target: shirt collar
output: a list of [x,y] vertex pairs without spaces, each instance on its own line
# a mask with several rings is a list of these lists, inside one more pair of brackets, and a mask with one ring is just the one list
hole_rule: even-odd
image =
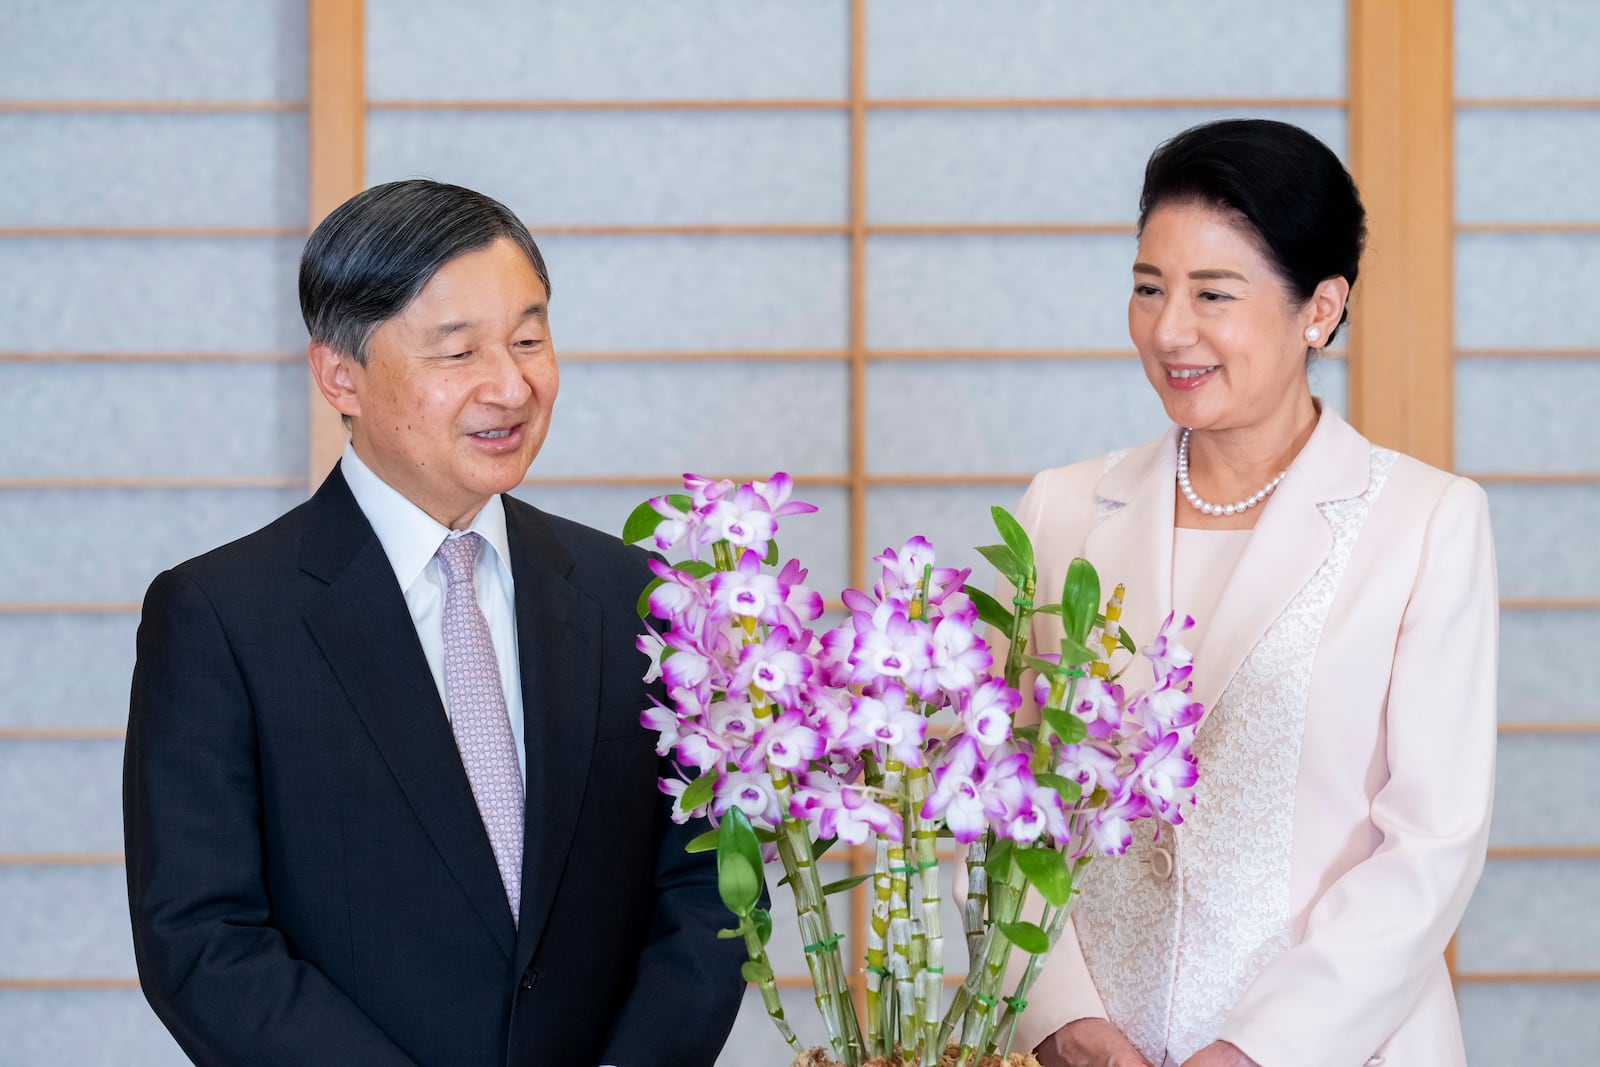
[[[408,591],[435,555],[439,546],[452,532],[375,474],[357,455],[351,444],[347,443],[342,456],[341,470],[353,496],[374,530],[392,566],[402,591]],[[510,580],[509,551],[504,505],[500,495],[490,497],[467,529],[481,536],[493,550],[496,562],[504,579]]]

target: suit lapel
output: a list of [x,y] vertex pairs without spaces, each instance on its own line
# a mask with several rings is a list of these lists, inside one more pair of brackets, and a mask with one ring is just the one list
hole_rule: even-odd
[[337,469],[318,492],[302,550],[302,568],[330,584],[306,614],[307,625],[434,846],[493,938],[510,958],[515,930],[493,855],[434,680],[388,558]]
[[[1085,539],[1085,556],[1097,567],[1104,600],[1119,582],[1127,585],[1122,625],[1141,647],[1152,641],[1171,608],[1173,541],[1176,482],[1176,432],[1136,449],[1103,476],[1095,488],[1098,499],[1122,505],[1093,528]],[[1152,682],[1146,661],[1136,656],[1122,684],[1132,688],[1146,687]],[[1060,589],[1045,591],[1051,601],[1059,597]]]
[[1211,710],[1259,640],[1322,566],[1332,547],[1332,532],[1318,504],[1356,497],[1366,490],[1370,477],[1370,444],[1331,409],[1323,409],[1312,436],[1290,466],[1282,484],[1267,501],[1231,577],[1226,584],[1212,617],[1205,621],[1200,644],[1195,650],[1194,697]]
[[520,920],[515,953],[515,966],[524,969],[533,955],[551,911],[578,822],[595,741],[601,670],[599,644],[600,606],[567,579],[574,562],[537,510],[508,497],[505,504],[515,590],[519,656],[522,675],[526,771],[525,839]]

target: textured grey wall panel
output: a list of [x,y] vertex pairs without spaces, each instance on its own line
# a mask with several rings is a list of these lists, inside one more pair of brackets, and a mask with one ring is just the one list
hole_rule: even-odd
[[554,294],[551,309],[552,330],[558,353],[562,348],[671,350],[843,348],[847,339],[848,243],[843,237],[651,236],[643,237],[552,237],[539,241],[549,266]]
[[8,918],[0,927],[0,978],[130,978],[136,976],[124,869],[119,863],[69,866],[0,866],[0,913]]
[[1490,860],[1459,930],[1457,964],[1461,972],[1490,971],[1600,970],[1600,917],[1593,905],[1600,896],[1600,863],[1592,860]]
[[303,362],[222,364],[128,364],[86,363],[14,366],[6,369],[7,387],[0,391],[0,477],[187,476],[303,476],[309,465],[308,426],[309,375]]
[[1455,0],[1454,13],[1456,95],[1464,97],[1600,96],[1600,62],[1596,62],[1595,41],[1600,38],[1600,6],[1589,0]]
[[[872,222],[1012,223],[1071,222],[1132,223],[1136,218],[1145,162],[1159,143],[1200,122],[1245,115],[1239,110],[1181,109],[1150,110],[1020,111],[870,111],[867,128],[867,213]],[[1275,118],[1308,128],[1342,155],[1345,144],[1344,111],[1323,108],[1248,112],[1250,117]]]
[[296,114],[35,114],[0,114],[0,143],[8,146],[0,158],[0,226],[304,226],[308,220],[306,118]]
[[1497,846],[1600,846],[1600,831],[1592,817],[1595,789],[1594,769],[1600,762],[1600,736],[1563,736],[1509,735],[1498,738],[1494,815],[1491,824],[1491,844]]
[[867,329],[869,345],[884,348],[990,349],[1001,348],[1130,348],[1125,315],[1137,242],[1131,235],[1099,236],[942,236],[872,237],[867,246]]
[[1545,611],[1502,611],[1500,622],[1499,714],[1502,721],[1600,721],[1600,658],[1593,654],[1600,645],[1600,609]]
[[1600,420],[1594,416],[1600,408],[1600,360],[1481,360],[1460,360],[1456,367],[1456,468],[1466,471],[1518,471],[1525,472],[1600,471]]
[[0,740],[0,811],[7,813],[0,825],[0,853],[121,852],[123,847],[121,805],[122,740]]
[[618,224],[671,224],[844,223],[847,213],[848,118],[843,112],[742,112],[408,113],[379,111],[370,115],[368,127],[368,180],[374,183],[408,177],[429,177],[470,187],[501,199],[538,232],[540,225],[599,223]]
[[1592,533],[1600,524],[1600,486],[1584,485],[1560,486],[1499,484],[1485,487],[1489,497],[1501,591],[1503,597],[1600,597],[1600,558],[1592,549]]
[[299,315],[296,282],[301,241],[288,239],[227,238],[15,239],[0,241],[0,276],[18,281],[0,288],[0,350],[119,352],[178,351],[275,351],[305,349],[306,335]]
[[304,100],[305,92],[306,4],[301,0],[165,0],[159,5],[128,4],[115,0],[76,0],[69,6],[47,0],[10,0],[5,7],[5,33],[0,36],[0,98],[116,100]]
[[368,95],[375,99],[532,99],[841,98],[847,93],[849,12],[843,0],[799,4],[780,0],[555,0],[532,5],[513,0],[482,0],[453,7],[427,0],[383,0],[367,6]]
[[1600,198],[1595,197],[1595,174],[1600,168],[1600,111],[1460,110],[1456,118],[1456,213],[1458,220],[1481,222],[1530,221],[1570,222],[1600,220]]
[[1600,1000],[1600,984],[1582,983],[1578,984],[1494,985],[1469,985],[1458,988],[1458,1000],[1469,1063],[1486,1065],[1592,1063],[1600,1052],[1600,1013],[1595,1010]]
[[848,368],[841,362],[762,362],[746,363],[693,363],[573,362],[565,365],[551,435],[533,471],[545,475],[678,475],[684,472],[764,475],[782,469],[794,475],[844,473],[847,467]]
[[1600,234],[1484,234],[1459,234],[1456,239],[1455,343],[1463,347],[1600,347],[1600,321],[1588,303],[1574,295],[1585,279],[1600,276]]
[[130,614],[104,615],[0,615],[0,728],[25,727],[120,727],[126,723],[130,676],[133,667],[137,616]]
[[1264,0],[1229,0],[1200,6],[1177,0],[1160,0],[1134,5],[1106,3],[1056,4],[1043,0],[991,0],[983,5],[955,0],[876,0],[867,6],[868,93],[880,97],[939,96],[1156,96],[1160,95],[1341,96],[1345,90],[1345,4],[1334,0],[1310,0],[1290,5]]
[[141,991],[133,990],[23,990],[0,992],[0,1033],[7,1035],[5,1053],[9,1067],[130,1067],[184,1067],[190,1062],[150,1009]]
[[33,490],[0,492],[0,527],[12,535],[0,540],[0,601],[139,601],[158,571],[257,529],[306,498],[299,490]]

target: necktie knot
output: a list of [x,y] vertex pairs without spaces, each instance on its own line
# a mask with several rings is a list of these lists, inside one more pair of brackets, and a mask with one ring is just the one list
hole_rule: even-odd
[[441,544],[436,552],[448,586],[473,581],[475,564],[483,543],[482,537],[474,531],[459,537],[447,537]]

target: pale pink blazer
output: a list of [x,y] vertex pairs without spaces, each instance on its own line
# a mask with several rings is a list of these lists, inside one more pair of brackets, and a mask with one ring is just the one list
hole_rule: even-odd
[[[1110,1014],[1155,1065],[1176,1064],[1217,1037],[1232,1041],[1264,1067],[1463,1067],[1465,1059],[1454,997],[1443,954],[1484,865],[1492,796],[1496,730],[1497,588],[1486,496],[1476,484],[1372,445],[1330,409],[1323,407],[1318,426],[1263,511],[1195,651],[1194,694],[1209,709],[1195,745],[1202,766],[1197,804],[1184,824],[1152,843],[1147,822],[1126,856],[1094,861],[1086,872],[1073,923],[1044,967],[1012,1047],[1031,1048],[1069,1020]],[[1125,626],[1148,643],[1171,608],[1176,429],[1155,442],[1116,455],[1040,473],[1024,496],[1018,517],[1037,545],[1040,600],[1056,600],[1069,560],[1082,554],[1097,566],[1105,589],[1126,582]],[[1048,651],[1061,639],[1058,621],[1035,624],[1034,644]]]

